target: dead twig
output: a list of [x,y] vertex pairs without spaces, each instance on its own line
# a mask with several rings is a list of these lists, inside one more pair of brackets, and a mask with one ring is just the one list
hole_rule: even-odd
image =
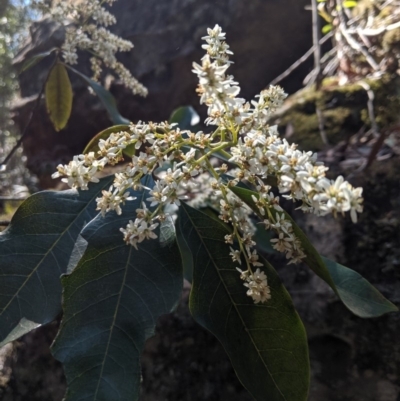
[[329,144],[327,136],[325,129],[325,118],[322,111],[317,107],[316,110],[317,117],[318,119],[318,123],[320,134],[322,141],[326,146],[329,145]]
[[[269,85],[276,85],[289,75],[302,64],[310,57],[313,55],[315,47],[313,45],[309,50],[286,70],[272,81],[271,81]],[[322,38],[319,42],[320,46],[327,42],[331,37],[332,39],[333,34],[334,33],[330,32]]]
[[371,90],[370,85],[364,81],[359,81],[358,84],[366,90],[368,97],[367,108],[371,125],[372,132],[374,136],[379,136],[379,130],[376,121],[375,116],[374,107],[373,103],[375,98],[374,92]]
[[379,66],[375,61],[368,51],[353,38],[346,28],[342,22],[340,25],[339,23],[339,29],[341,33],[350,47],[357,52],[361,53],[365,58],[368,63],[375,70],[373,71],[378,71],[380,70]]
[[372,164],[376,158],[377,155],[383,144],[386,137],[386,131],[381,131],[380,135],[378,139],[373,146],[369,155],[366,163],[364,168],[363,169],[364,171],[368,169]]
[[319,16],[318,9],[317,0],[312,0],[312,28],[313,36],[314,58],[314,64],[315,76],[316,90],[319,90],[322,82],[321,57],[321,49],[319,41],[320,41],[320,37]]

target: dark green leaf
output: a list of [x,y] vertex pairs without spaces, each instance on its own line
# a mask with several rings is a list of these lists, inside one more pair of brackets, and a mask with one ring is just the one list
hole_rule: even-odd
[[0,276],[0,340],[2,344],[14,340],[16,331],[21,335],[35,325],[41,325],[51,321],[61,312],[61,290],[60,275],[66,271],[75,242],[83,226],[95,216],[96,198],[101,190],[110,185],[113,177],[106,177],[98,184],[93,184],[88,191],[78,192],[74,190],[60,191],[46,191],[35,194],[22,203],[11,220],[11,224],[5,231],[0,234]]
[[265,253],[274,253],[275,251],[272,246],[270,241],[272,238],[272,232],[270,231],[265,230],[264,226],[260,224],[256,224],[256,231],[254,235],[254,239],[257,245],[257,248],[261,251]]
[[[300,228],[290,216],[288,213],[284,212],[287,219],[291,221],[295,235],[299,238],[306,254],[305,263],[321,278],[330,286],[342,301],[346,307],[356,315],[363,318],[376,317],[386,313],[393,312],[398,310],[396,306],[386,299],[366,280],[356,272],[348,268],[331,261],[326,265],[327,260],[320,255]],[[231,187],[232,192],[234,193],[253,209],[257,215],[259,211],[250,195],[257,195],[256,193],[247,189],[236,187]],[[278,213],[273,209],[270,211],[275,214]]]
[[[138,399],[140,380],[140,357],[146,339],[153,335],[158,316],[172,311],[180,299],[182,287],[182,268],[176,243],[160,246],[159,240],[146,240],[139,244],[139,251],[125,244],[119,228],[125,226],[129,220],[134,218],[136,209],[141,207],[142,202],[148,195],[147,191],[132,193],[138,199],[128,202],[123,208],[123,214],[119,216],[111,212],[104,217],[98,216],[83,230],[82,235],[88,244],[85,252],[78,265],[71,274],[63,277],[63,302],[64,316],[61,328],[53,349],[54,356],[62,362],[67,377],[68,387],[66,401],[90,400],[95,401],[132,401]],[[144,185],[152,186],[148,180]]]
[[129,120],[121,116],[117,108],[117,105],[114,96],[107,90],[102,86],[85,75],[73,68],[68,66],[69,69],[80,77],[86,81],[86,82],[93,90],[100,99],[107,111],[111,119],[114,124],[129,124],[130,122]]
[[364,318],[375,317],[382,315],[389,312],[397,312],[398,308],[384,297],[382,294],[357,272],[333,261],[327,258],[323,257],[322,258],[332,277],[340,297],[347,307],[359,316]]
[[193,257],[188,243],[187,242],[187,238],[182,234],[181,230],[178,229],[176,233],[176,237],[181,257],[183,269],[183,277],[191,283],[193,279]]
[[180,208],[177,229],[180,237],[185,239],[186,247],[191,251],[194,270],[192,289],[190,297],[190,310],[196,321],[213,333],[223,345],[241,382],[257,401],[306,401],[309,382],[309,366],[306,333],[289,295],[281,283],[274,269],[264,259],[262,269],[267,275],[271,290],[272,298],[265,304],[255,304],[246,294],[246,289],[229,255],[229,247],[224,241],[224,236],[229,232],[224,225],[213,218],[184,204]]
[[191,129],[200,122],[200,118],[197,112],[193,108],[192,106],[183,106],[173,111],[173,112],[169,119],[169,123],[177,123],[180,129],[185,130],[189,130]]
[[49,50],[35,55],[30,58],[22,65],[21,72],[23,72],[29,69],[35,65],[48,56],[58,48],[53,48]]
[[51,70],[45,85],[45,95],[47,111],[56,131],[59,131],[65,127],[69,119],[71,113],[73,96],[72,87],[65,66],[61,63],[56,63]]

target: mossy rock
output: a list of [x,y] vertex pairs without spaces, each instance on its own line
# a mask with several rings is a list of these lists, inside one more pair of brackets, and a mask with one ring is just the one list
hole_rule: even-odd
[[[361,84],[355,83],[339,86],[336,79],[326,79],[323,83],[322,88],[317,91],[312,87],[301,90],[288,98],[284,106],[273,119],[273,123],[278,123],[281,133],[286,131],[288,140],[299,144],[300,149],[317,151],[324,148],[319,127],[319,122],[316,111],[318,107],[324,118],[324,128],[330,145],[334,145],[349,138],[360,130],[364,126],[368,130],[371,125],[368,110],[368,93]],[[398,121],[400,113],[400,77],[385,76],[377,80],[365,80],[374,95],[374,109],[375,119],[379,129],[383,129]]]

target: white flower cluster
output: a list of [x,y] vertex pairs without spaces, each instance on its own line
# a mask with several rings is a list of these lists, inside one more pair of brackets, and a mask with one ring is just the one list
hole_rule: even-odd
[[[300,241],[295,235],[292,224],[279,204],[279,197],[274,194],[270,185],[272,179],[284,197],[301,202],[301,210],[322,215],[350,212],[353,222],[362,210],[361,188],[354,188],[340,176],[336,181],[329,181],[325,176],[327,168],[316,161],[316,155],[311,152],[303,152],[279,137],[276,127],[270,127],[267,121],[272,112],[283,103],[285,95],[280,87],[272,87],[262,91],[251,103],[236,97],[240,90],[237,82],[225,74],[230,64],[229,57],[232,53],[224,40],[225,36],[218,25],[213,29],[209,29],[204,47],[207,51],[201,65],[194,63],[194,72],[198,75],[200,100],[208,106],[208,116],[206,123],[218,126],[213,133],[181,131],[174,124],[162,123],[146,123],[131,124],[129,130],[113,133],[106,139],[99,140],[97,153],[76,156],[68,165],[59,165],[54,177],[60,177],[72,187],[87,189],[88,183],[97,181],[96,174],[108,164],[115,165],[123,160],[123,150],[129,146],[136,150],[129,164],[116,174],[112,186],[97,199],[97,207],[103,215],[112,210],[120,214],[122,204],[132,199],[130,189],[140,188],[142,178],[149,173],[157,177],[141,209],[136,209],[137,216],[122,230],[126,242],[136,248],[143,240],[157,238],[155,230],[161,222],[167,218],[166,208],[171,205],[179,207],[181,199],[185,198],[197,206],[210,205],[219,211],[219,218],[232,227],[232,233],[225,236],[225,241],[230,247],[232,260],[245,270],[238,269],[247,289],[247,293],[256,303],[265,302],[271,297],[266,275],[260,268],[262,264],[257,253],[254,237],[255,229],[250,217],[253,211],[229,190],[244,179],[258,191],[252,198],[256,211],[266,229],[275,231],[276,235],[271,241],[274,248],[285,254],[290,263],[297,263],[306,257]],[[222,155],[228,160],[231,166],[215,163],[215,155]]]
[[65,27],[66,33],[65,41],[62,47],[63,56],[65,63],[72,65],[76,64],[78,60],[77,50],[85,50],[94,55],[90,60],[94,80],[98,81],[102,71],[102,65],[113,71],[126,87],[130,89],[135,94],[146,96],[147,90],[130,72],[122,63],[117,60],[116,53],[130,51],[133,47],[132,42],[125,40],[110,32],[107,27],[116,23],[115,17],[102,6],[105,3],[112,6],[115,0],[86,0],[75,2],[61,0],[57,0],[49,6],[41,0],[34,0],[33,5],[44,13],[51,15],[53,19]]
[[268,287],[267,277],[258,267],[253,274],[247,270],[248,271],[243,271],[237,267],[237,269],[240,273],[241,279],[245,281],[244,286],[248,288],[247,295],[253,299],[255,304],[259,303],[263,303],[267,301],[271,298],[271,293],[269,285]]

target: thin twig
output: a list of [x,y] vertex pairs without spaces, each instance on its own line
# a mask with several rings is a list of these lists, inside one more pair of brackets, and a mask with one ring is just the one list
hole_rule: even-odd
[[382,130],[378,139],[373,146],[369,155],[365,166],[363,169],[364,170],[368,169],[372,164],[376,158],[377,155],[383,144],[386,137],[386,131]]
[[358,83],[367,93],[368,97],[367,108],[371,125],[372,132],[374,136],[379,136],[379,131],[378,126],[376,122],[374,108],[373,101],[374,103],[375,96],[369,85],[364,81],[359,81]]
[[11,150],[7,156],[5,158],[0,164],[1,167],[6,166],[8,162],[11,158],[15,152],[21,145],[24,139],[28,132],[28,129],[32,121],[33,116],[40,104],[41,98],[44,92],[47,80],[53,67],[57,61],[57,57],[56,56],[49,70],[45,80],[44,81],[40,91],[32,108],[30,112],[30,114],[23,130],[21,136],[15,145]]
[[368,51],[361,46],[351,35],[347,30],[343,24],[341,23],[339,26],[340,31],[346,40],[350,47],[351,47],[356,51],[364,55],[364,56],[366,60],[375,71],[379,71],[379,66],[368,52]]
[[325,118],[322,111],[317,107],[316,110],[317,117],[318,119],[318,124],[321,138],[324,145],[329,145],[328,139],[327,136],[325,129]]
[[[312,20],[314,53],[315,89],[317,91],[321,89],[323,76],[321,66],[321,58],[320,35],[319,16],[318,11],[317,0],[312,0]],[[324,145],[328,145],[328,141],[325,129],[325,119],[322,111],[316,106],[316,112],[318,120],[320,135]]]
[[312,0],[312,27],[313,37],[314,59],[314,68],[316,72],[315,75],[316,90],[319,90],[322,82],[321,59],[320,35],[319,18],[317,0]]
[[0,226],[6,226],[10,225],[11,221],[7,220],[0,220]]
[[[276,85],[289,75],[302,64],[314,53],[314,46],[312,46],[308,51],[295,62],[286,70],[272,81],[271,81],[270,85]],[[324,44],[325,42],[333,36],[333,32],[330,32],[322,38],[319,42],[320,45]]]

